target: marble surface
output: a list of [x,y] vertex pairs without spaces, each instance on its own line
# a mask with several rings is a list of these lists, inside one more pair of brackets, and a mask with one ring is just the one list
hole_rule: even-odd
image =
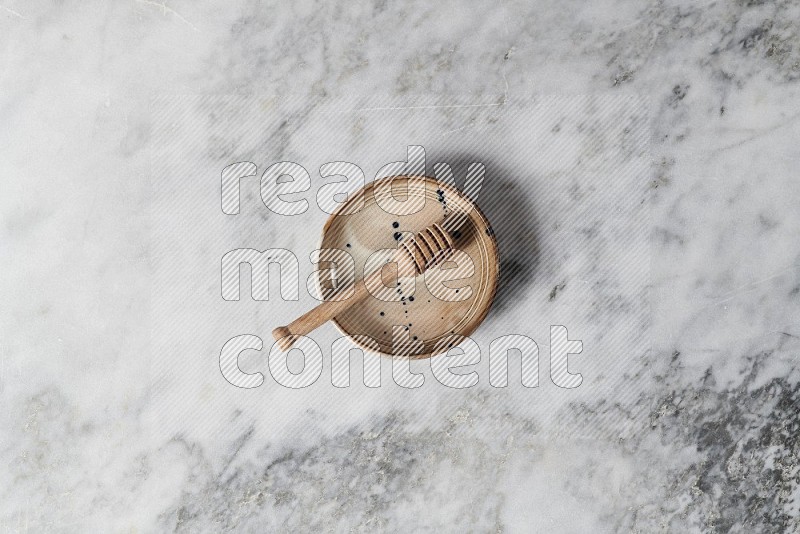
[[[4,306],[0,307],[0,528],[5,532],[313,531],[698,532],[790,532],[800,530],[800,183],[796,171],[800,130],[800,5],[794,2],[577,2],[369,3],[53,2],[5,1],[0,4],[0,273]],[[425,145],[430,161],[451,161],[458,176],[473,159],[487,164],[486,205],[504,249],[502,297],[474,337],[483,351],[481,384],[465,391],[437,387],[428,369],[425,386],[413,391],[391,384],[388,365],[383,368],[386,387],[336,389],[323,380],[299,392],[267,383],[253,390],[234,389],[219,373],[219,349],[229,337],[249,332],[268,341],[270,330],[313,302],[303,288],[299,302],[223,302],[219,297],[219,257],[232,247],[285,247],[296,251],[303,269],[327,214],[313,208],[290,224],[259,209],[256,181],[243,187],[241,217],[227,218],[218,209],[221,165],[250,158],[262,170],[273,161],[295,160],[310,170],[317,191],[319,164],[340,159],[359,163],[371,179],[383,163],[401,159],[408,144]],[[585,381],[573,391],[554,387],[543,365],[537,389],[489,387],[485,358],[489,341],[508,332],[529,335],[548,353],[548,326],[563,322],[585,347],[569,364]],[[266,371],[266,352],[251,352],[240,363],[249,372]],[[327,371],[335,330],[328,325],[318,333]],[[508,246],[519,239],[528,245],[524,254]]]

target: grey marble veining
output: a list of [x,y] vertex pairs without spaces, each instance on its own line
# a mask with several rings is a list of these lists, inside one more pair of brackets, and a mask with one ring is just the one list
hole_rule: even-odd
[[[800,126],[800,6],[795,2],[602,2],[368,3],[138,2],[0,3],[0,279],[4,304],[0,309],[0,526],[5,532],[166,531],[309,531],[791,532],[800,529],[800,342],[800,183],[796,172]],[[259,166],[292,157],[314,171],[328,158],[358,157],[372,173],[403,145],[378,153],[374,149],[424,132],[425,112],[392,114],[407,136],[399,140],[373,138],[385,116],[362,111],[337,121],[325,113],[382,101],[399,108],[464,104],[484,106],[469,112],[436,111],[444,136],[431,135],[431,158],[472,157],[485,128],[487,163],[502,167],[502,141],[515,138],[499,127],[519,104],[581,97],[641,102],[649,163],[640,188],[648,264],[636,272],[643,285],[602,285],[597,299],[642,295],[641,309],[621,307],[584,314],[580,281],[551,257],[526,274],[510,262],[516,298],[501,304],[477,334],[528,332],[539,342],[554,308],[597,334],[616,317],[642,318],[640,351],[588,353],[574,360],[587,382],[573,392],[558,392],[543,373],[541,388],[406,391],[401,388],[283,391],[265,386],[247,393],[232,389],[218,373],[220,335],[234,334],[202,300],[219,287],[208,259],[226,247],[268,245],[308,248],[327,215],[314,210],[288,233],[255,215],[227,225],[208,218],[202,204],[218,192],[181,195],[188,175],[218,180],[218,163],[241,155],[257,158]],[[545,251],[555,213],[538,207],[545,177],[562,172],[555,157],[528,182],[509,180],[501,188],[532,214]],[[244,300],[229,319],[266,338],[275,320],[306,308],[309,300],[279,308]],[[191,235],[175,271],[174,298],[153,298],[150,292],[163,287],[163,238]],[[160,120],[169,116],[184,137],[179,146]],[[602,216],[608,204],[589,205],[574,198],[588,216]],[[179,334],[165,353],[162,333],[172,326]],[[618,167],[620,153],[600,153],[599,160]],[[171,191],[177,199],[173,211],[157,209]],[[624,251],[594,242],[588,249],[600,254]],[[325,129],[338,123],[348,129],[331,141]],[[336,336],[332,329],[320,333],[323,348]],[[590,177],[592,159],[577,167]],[[256,370],[264,357],[242,362]],[[185,158],[162,154],[174,146]],[[178,103],[166,114],[163,101]],[[614,262],[593,255],[599,266]]]

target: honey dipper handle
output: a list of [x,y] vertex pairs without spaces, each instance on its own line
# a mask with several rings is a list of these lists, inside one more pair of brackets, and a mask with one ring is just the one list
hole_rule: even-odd
[[[299,336],[304,336],[338,315],[361,302],[370,294],[369,288],[382,286],[382,267],[355,283],[353,295],[346,299],[325,301],[287,325],[274,329],[272,333],[280,348],[285,351],[289,349]],[[448,232],[439,224],[434,224],[420,232],[411,240],[401,243],[393,257],[393,263],[397,263],[398,271],[390,285],[391,288],[401,277],[412,276],[424,273],[430,266],[436,264],[452,252],[454,243]]]
[[298,336],[304,336],[341,313],[362,301],[370,294],[366,283],[373,283],[373,279],[382,277],[380,269],[371,274],[365,279],[359,280],[354,286],[354,294],[345,300],[329,300],[321,303],[285,326],[274,328],[272,334],[282,350],[288,350],[294,343]]

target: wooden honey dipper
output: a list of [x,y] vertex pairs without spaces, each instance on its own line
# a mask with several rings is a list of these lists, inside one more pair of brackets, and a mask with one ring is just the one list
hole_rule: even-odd
[[[398,265],[397,274],[389,283],[394,286],[401,277],[416,276],[422,274],[433,265],[440,263],[452,254],[454,243],[450,233],[456,228],[460,227],[464,219],[463,213],[461,216],[450,215],[440,223],[435,223],[416,234],[414,238],[401,242],[391,261]],[[285,351],[291,347],[299,336],[304,336],[338,315],[366,299],[371,294],[369,287],[383,287],[382,266],[355,283],[352,296],[343,300],[326,300],[287,325],[275,328],[272,333],[280,348]]]

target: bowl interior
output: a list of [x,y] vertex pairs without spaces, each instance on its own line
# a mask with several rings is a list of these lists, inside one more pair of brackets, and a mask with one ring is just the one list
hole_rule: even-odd
[[[323,230],[320,268],[317,272],[317,285],[324,296],[338,283],[344,288],[350,283],[344,270],[329,260],[342,253],[326,251],[346,251],[355,261],[355,278],[362,278],[369,257],[382,249],[386,257],[397,247],[400,240],[408,239],[431,224],[442,221],[446,215],[458,212],[465,214],[464,223],[453,235],[460,260],[442,263],[438,274],[432,270],[416,277],[413,293],[404,292],[402,301],[387,302],[370,297],[364,302],[338,315],[334,320],[335,325],[362,347],[388,355],[405,354],[418,358],[445,351],[449,344],[456,345],[460,336],[469,336],[486,316],[497,288],[499,269],[497,246],[491,226],[477,206],[455,188],[428,177],[394,177],[371,183],[353,195],[330,217]],[[375,201],[390,193],[413,213],[391,213],[385,210],[387,203]],[[442,276],[449,277],[459,272],[458,280],[444,281]],[[458,265],[458,270],[445,273]],[[392,180],[388,190],[386,180]],[[474,268],[468,266],[470,259]]]

